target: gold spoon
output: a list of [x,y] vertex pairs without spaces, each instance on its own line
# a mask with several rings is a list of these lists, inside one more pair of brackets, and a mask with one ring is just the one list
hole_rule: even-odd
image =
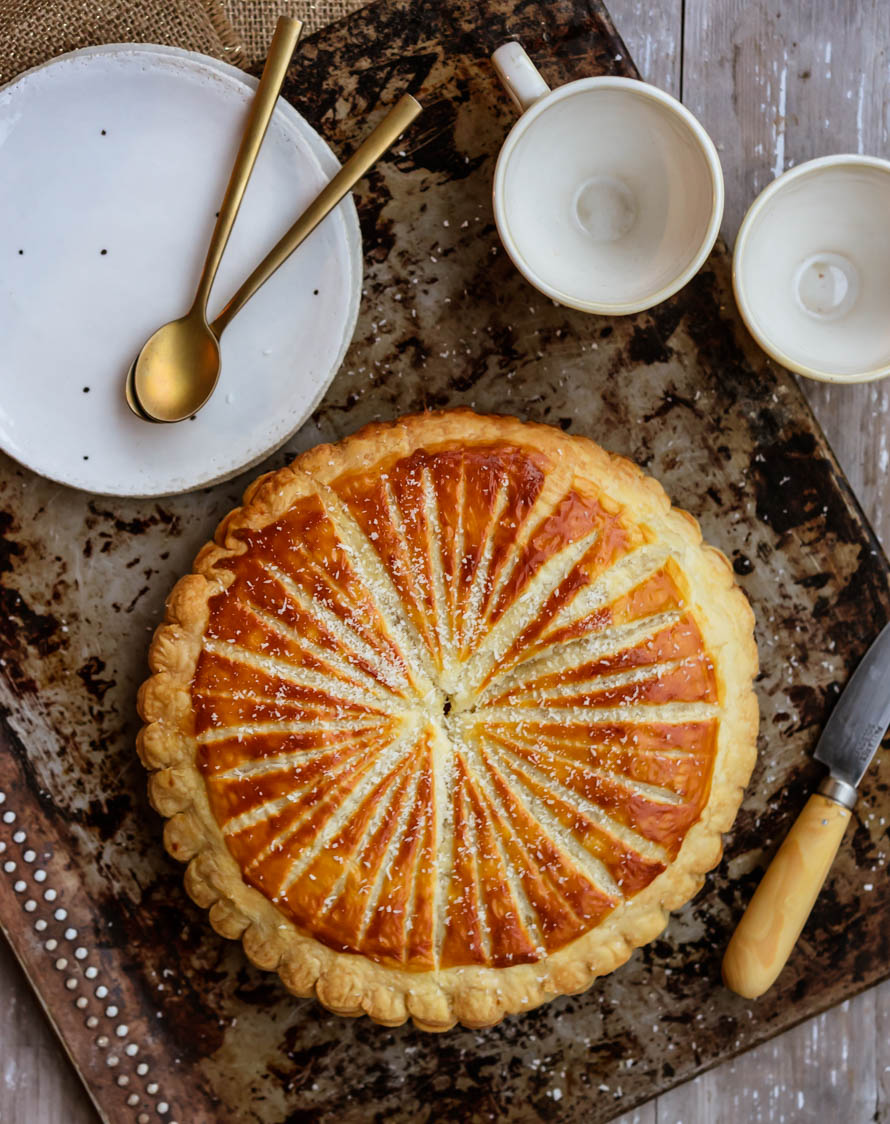
[[[144,419],[156,416],[165,421],[164,411],[173,407],[177,398],[185,401],[174,366],[187,361],[194,380],[205,378],[215,354],[218,367],[218,344],[206,321],[206,305],[216,274],[277,101],[283,81],[302,30],[302,21],[283,16],[278,20],[262,75],[253,99],[249,117],[217,218],[192,307],[185,316],[160,327],[144,345],[127,376],[126,397],[132,411]],[[212,391],[215,375],[209,387],[201,390],[201,401]]]
[[[214,389],[220,370],[218,339],[229,323],[244,305],[298,247],[419,114],[423,106],[407,93],[393,107],[244,282],[209,326],[203,322],[211,341],[199,346],[184,332],[171,333],[164,343],[164,352],[157,351],[158,374],[139,358],[131,370],[132,380],[128,377],[127,395],[134,412],[150,421],[175,422],[191,416],[206,403]],[[185,322],[177,321],[167,329]]]

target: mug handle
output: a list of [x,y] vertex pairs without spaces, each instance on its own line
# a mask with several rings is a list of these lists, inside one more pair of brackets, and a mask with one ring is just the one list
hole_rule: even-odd
[[524,112],[551,91],[549,87],[520,43],[512,41],[503,44],[493,52],[491,59],[495,69],[506,91],[520,112]]

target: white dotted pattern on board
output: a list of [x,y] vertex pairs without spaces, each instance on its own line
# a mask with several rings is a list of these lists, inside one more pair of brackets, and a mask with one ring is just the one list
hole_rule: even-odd
[[[86,962],[90,951],[80,940],[79,930],[72,925],[68,909],[61,904],[48,910],[48,916],[60,925],[69,922],[61,932],[61,940],[71,946],[72,961],[65,955],[54,955],[65,951],[58,936],[46,936],[41,945],[52,956],[54,969],[60,973],[68,971],[63,987],[73,993],[81,990],[84,981],[98,980],[100,969]],[[117,1020],[122,1013],[116,1005],[110,1004],[104,1008],[104,1017],[112,1022],[112,1034],[100,1033],[94,1039],[95,1047],[103,1051],[105,1065],[113,1070],[121,1064],[122,1058],[116,1051],[121,1051],[126,1059],[134,1059],[140,1052],[139,1044],[125,1041],[130,1031],[129,1024]],[[16,894],[25,895],[29,889],[28,876],[38,885],[30,887],[31,895],[20,903],[27,914],[34,914],[40,907],[41,886],[48,881],[48,871],[40,866],[20,869],[14,857],[7,857],[2,864],[2,871],[11,877],[12,889]],[[144,1093],[130,1092],[125,1101],[130,1108],[142,1110],[134,1117],[136,1124],[149,1124],[152,1118],[144,1108],[153,1108],[158,1117],[167,1118],[170,1111],[170,1104],[162,1099],[147,1107],[144,1098],[162,1096],[159,1084],[151,1079],[144,1082]],[[23,864],[33,864],[40,858],[33,846],[27,846],[28,835],[25,829],[18,827],[11,835],[11,841],[20,847]],[[84,993],[72,997],[75,1008],[85,1013],[84,1024],[89,1031],[100,1029],[100,1018],[87,1012],[91,1001]],[[46,934],[50,922],[47,917],[36,916],[31,921],[36,934]],[[51,885],[42,889],[43,901],[51,904],[57,901],[59,894]],[[135,1076],[144,1080],[150,1073],[150,1065],[141,1060],[134,1068]],[[133,1080],[131,1074],[119,1073],[114,1080],[121,1089],[127,1089]],[[94,996],[101,1002],[109,996],[109,988],[99,982],[94,989]],[[16,823],[16,813],[9,808],[0,815],[3,824],[9,826]],[[0,838],[0,856],[10,851],[8,841]],[[0,807],[7,803],[7,794],[0,790]],[[81,969],[82,978],[69,972]],[[178,1124],[175,1120],[166,1119],[165,1124]],[[47,851],[42,858],[50,858]]]

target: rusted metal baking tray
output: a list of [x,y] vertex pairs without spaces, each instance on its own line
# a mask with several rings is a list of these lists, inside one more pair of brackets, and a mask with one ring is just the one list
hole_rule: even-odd
[[486,57],[501,40],[518,35],[553,83],[593,73],[636,73],[602,6],[569,0],[453,0],[429,5],[382,0],[304,43],[287,95],[343,154],[353,148],[373,118],[407,86],[428,108],[417,124],[358,192],[366,255],[365,295],[355,343],[315,418],[267,468],[322,439],[336,439],[372,419],[447,404],[510,412],[592,436],[647,467],[728,554],[757,611],[763,717],[760,761],[721,865],[696,900],[673,917],[664,935],[588,991],[484,1031],[455,1030],[441,1037],[336,1018],[248,965],[239,946],[219,939],[181,889],[181,871],[160,849],[160,821],[146,806],[144,774],[134,754],[136,687],[145,674],[145,648],[169,587],[240,494],[246,479],[160,502],[106,500],[60,488],[7,461],[2,471],[2,747],[0,755],[0,919],[105,1120],[179,1122],[600,1121],[838,1001],[890,974],[888,848],[890,757],[882,752],[864,783],[854,825],[789,967],[768,995],[752,1005],[721,988],[721,952],[768,856],[805,800],[817,771],[808,754],[840,686],[890,612],[888,565],[791,376],[767,364],[742,331],[732,303],[724,248],[680,295],[648,314],[612,321],[569,312],[528,288],[498,245],[489,198],[494,158],[513,117]]

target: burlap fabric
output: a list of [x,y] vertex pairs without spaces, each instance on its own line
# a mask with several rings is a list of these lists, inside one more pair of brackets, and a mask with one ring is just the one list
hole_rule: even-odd
[[245,57],[253,64],[264,58],[278,15],[282,13],[301,19],[305,23],[304,36],[355,11],[369,0],[220,0],[239,41],[242,45]]
[[0,86],[21,72],[66,51],[90,45],[113,42],[152,42],[195,50],[247,67],[255,67],[264,57],[279,13],[296,16],[306,23],[304,35],[359,8],[365,0],[0,0]]

